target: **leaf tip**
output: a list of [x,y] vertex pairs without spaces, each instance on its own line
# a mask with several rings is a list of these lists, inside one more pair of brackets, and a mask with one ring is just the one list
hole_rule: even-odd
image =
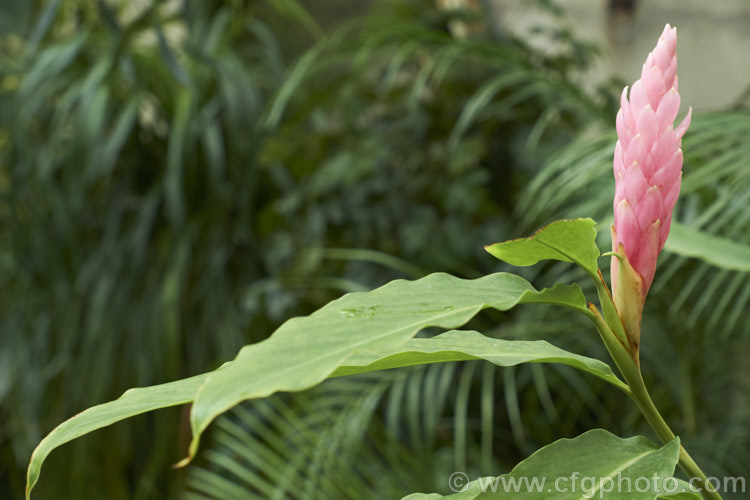
[[172,469],[179,469],[184,467],[190,464],[193,458],[193,454],[189,452],[188,456],[185,457],[171,466]]
[[171,466],[172,469],[179,469],[185,467],[190,464],[196,455],[199,445],[200,437],[200,433],[195,434],[189,446],[188,452],[186,456]]

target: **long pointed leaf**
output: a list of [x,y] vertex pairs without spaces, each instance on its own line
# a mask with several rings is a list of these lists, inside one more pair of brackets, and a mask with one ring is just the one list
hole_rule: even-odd
[[696,257],[714,266],[725,269],[750,272],[750,247],[734,241],[728,238],[713,235],[683,224],[673,222],[670,231],[669,237],[665,245],[665,250],[686,257]]
[[545,341],[504,340],[487,337],[476,331],[457,331],[453,330],[431,338],[417,338],[409,340],[401,347],[387,354],[377,353],[355,353],[346,359],[342,366],[334,372],[332,376],[339,376],[423,364],[454,361],[477,360],[485,360],[499,366],[512,366],[523,363],[561,363],[577,368],[596,376],[625,391],[628,387],[613,373],[609,365],[599,360],[568,352]]
[[186,464],[196,452],[201,434],[214,418],[244,400],[264,397],[279,391],[299,391],[320,383],[337,369],[353,352],[366,350],[383,351],[396,348],[426,327],[454,328],[464,324],[482,309],[490,307],[500,310],[507,310],[522,302],[545,302],[558,303],[584,311],[585,300],[579,288],[559,286],[538,293],[525,279],[506,273],[498,273],[474,280],[463,280],[440,272],[415,281],[397,280],[371,292],[348,294],[307,317],[290,319],[265,341],[243,348],[230,366],[209,376],[196,398],[191,414],[193,437],[188,457],[181,463]]
[[[313,386],[329,376],[382,369],[362,365],[364,358],[351,355],[366,350],[391,353],[424,327],[435,326],[450,328],[463,324],[485,307],[507,310],[519,303],[553,303],[586,312],[584,296],[578,286],[559,285],[538,292],[523,278],[508,273],[498,273],[475,280],[464,280],[444,274],[434,274],[417,281],[397,281],[373,291],[349,294],[331,303],[311,316],[289,320],[267,341],[243,348],[235,361],[224,364],[219,370],[166,384],[129,390],[117,400],[92,407],[64,422],[43,439],[34,451],[27,472],[27,498],[38,480],[42,464],[52,450],[78,437],[132,416],[162,408],[191,402],[204,397],[202,403],[217,401],[228,408],[245,399],[267,396],[274,392],[300,390]],[[604,363],[582,357],[575,362],[573,355],[548,345],[547,355],[595,374],[616,385],[621,384]],[[429,344],[415,344],[423,351],[423,362],[447,361],[444,335]],[[511,362],[511,357],[500,359],[499,347],[495,348],[496,359],[478,356],[481,343],[498,343],[474,332],[473,345],[466,344],[468,359],[486,359],[497,364]],[[197,421],[205,429],[210,420]],[[386,354],[381,354],[381,363],[388,363]],[[213,407],[214,416],[222,412]],[[229,371],[230,377],[219,376]]]
[[67,442],[104,427],[139,414],[159,409],[191,402],[194,398],[196,392],[208,374],[202,374],[190,378],[149,387],[130,389],[116,400],[92,407],[63,422],[50,432],[37,446],[32,454],[27,473],[26,496],[29,500],[31,491],[39,478],[42,464],[51,451]]

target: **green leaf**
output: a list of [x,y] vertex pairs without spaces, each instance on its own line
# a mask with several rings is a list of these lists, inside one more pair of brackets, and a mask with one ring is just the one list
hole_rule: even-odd
[[508,73],[503,73],[499,76],[485,83],[469,100],[464,107],[449,137],[449,143],[454,146],[460,138],[477,118],[481,112],[487,109],[489,103],[495,96],[500,91],[512,85],[523,84],[528,83],[528,73],[520,70]]
[[422,493],[413,493],[401,499],[403,500],[437,500],[447,498],[453,500],[475,500],[481,493],[482,481],[491,481],[495,479],[491,477],[487,477],[480,480],[470,482],[466,485],[465,489],[457,493],[451,495],[445,496],[435,493],[428,494]]
[[497,258],[515,266],[529,266],[537,263],[542,260],[552,259],[578,264],[590,274],[596,276],[598,269],[597,261],[601,253],[596,243],[596,222],[589,218],[576,219],[555,221],[537,231],[534,235],[526,238],[521,238],[486,246],[486,250]]
[[682,256],[699,258],[710,264],[724,269],[748,272],[750,271],[750,247],[736,242],[730,239],[709,234],[692,227],[675,222],[672,222],[669,236],[665,244],[665,250]]
[[455,490],[464,485],[466,490],[446,497],[435,494],[413,494],[404,498],[411,500],[434,500],[442,498],[469,500],[481,498],[508,498],[530,500],[554,498],[558,500],[580,500],[594,498],[633,500],[652,500],[662,492],[675,488],[682,489],[682,483],[672,477],[679,458],[679,437],[661,447],[640,436],[627,439],[620,438],[602,429],[597,429],[585,433],[573,439],[561,439],[539,450],[517,465],[510,473],[494,478],[481,478],[467,484],[454,482]]
[[170,133],[166,162],[167,164],[164,187],[167,212],[172,223],[178,225],[183,224],[185,215],[184,184],[184,160],[191,110],[193,103],[193,95],[186,91],[181,91],[176,95],[174,124]]
[[[612,372],[609,366],[604,362],[564,351],[544,341],[510,341],[490,338],[474,331],[450,331],[429,339],[411,339],[401,347],[387,354],[369,353],[353,353],[331,376],[341,376],[420,364],[483,359],[499,366],[510,366],[526,362],[557,362],[578,368],[599,377],[620,388],[626,387]],[[202,374],[194,377],[156,386],[129,390],[116,400],[90,408],[63,423],[52,431],[39,445],[33,453],[27,479],[30,491],[38,480],[41,464],[53,449],[83,435],[133,416],[150,411],[191,402],[208,374]]]
[[[597,235],[596,222],[589,218],[581,218],[555,221],[537,231],[534,235],[491,245],[484,247],[490,254],[510,264],[518,266],[527,266],[535,264],[542,260],[550,259],[576,263],[589,273],[596,285],[604,318],[620,344],[627,345],[627,338],[609,292],[598,269],[597,263],[600,253],[596,240]],[[618,344],[613,338],[611,344],[607,339],[607,331],[600,331],[613,356],[617,356]]]
[[533,303],[542,303],[559,305],[573,309],[583,313],[587,315],[591,315],[587,305],[586,299],[579,285],[575,284],[569,285],[558,283],[554,287],[546,289],[538,293],[529,293],[524,296],[522,302],[526,304]]
[[660,500],[704,500],[700,493],[693,492],[689,492],[680,492],[672,494],[665,495],[661,495],[657,498]]
[[283,15],[295,21],[301,26],[305,28],[311,35],[317,38],[321,37],[323,32],[315,19],[298,0],[278,0],[269,4],[274,9]]
[[[299,390],[317,384],[341,366],[339,374],[372,371],[377,368],[363,369],[362,357],[352,357],[352,365],[347,369],[345,359],[355,352],[367,349],[395,350],[424,326],[452,327],[461,325],[484,307],[506,310],[519,303],[545,302],[585,311],[585,298],[577,285],[560,285],[537,292],[524,278],[505,273],[498,273],[475,280],[464,280],[444,274],[434,274],[413,282],[400,280],[373,291],[346,295],[308,317],[292,319],[286,323],[267,341],[243,348],[237,360],[247,364],[232,372],[232,377],[216,382],[233,384],[233,394],[256,394],[243,398],[257,397],[281,390]],[[138,414],[194,401],[199,389],[208,379],[230,368],[235,362],[228,362],[217,371],[161,385],[129,390],[116,400],[92,407],[65,421],[46,436],[33,452],[27,473],[27,498],[38,480],[42,464],[52,450],[78,437]],[[587,365],[592,372],[616,384],[620,380],[608,378],[606,365],[580,356],[582,365]]]
[[301,56],[295,64],[288,72],[281,87],[277,91],[270,106],[267,117],[264,122],[265,128],[272,129],[277,127],[288,104],[297,88],[299,87],[312,69],[326,45],[322,43],[318,43]]
[[586,303],[578,287],[567,287],[538,292],[524,279],[507,273],[498,273],[474,280],[463,280],[440,272],[415,281],[397,280],[373,291],[348,294],[306,317],[292,319],[283,324],[269,339],[243,348],[233,363],[225,369],[211,374],[199,391],[191,412],[192,441],[188,457],[182,463],[187,463],[196,452],[201,434],[214,418],[244,400],[265,397],[278,391],[298,391],[314,386],[327,378],[355,351],[388,351],[398,347],[426,327],[454,328],[464,324],[483,308],[491,307],[500,310],[507,310],[522,302],[541,302],[560,303],[560,297],[564,295],[563,305],[583,311]]
[[[688,258],[697,258],[713,266],[734,271],[750,272],[750,246],[746,245],[725,237],[717,236],[679,222],[672,221],[668,238],[664,247],[665,251]],[[609,231],[601,231],[601,244],[611,247],[611,239]],[[610,217],[601,222],[599,226],[608,228],[614,220]]]
[[202,374],[190,378],[149,387],[129,389],[119,399],[92,407],[67,420],[55,428],[41,441],[32,454],[27,472],[26,499],[30,498],[31,491],[38,480],[42,464],[52,450],[76,438],[130,417],[150,411],[191,402],[194,398],[196,392],[208,374]]
[[628,387],[613,373],[609,365],[599,360],[572,353],[556,347],[545,341],[504,340],[487,337],[476,331],[457,331],[453,330],[431,338],[417,338],[407,341],[403,346],[386,354],[358,352],[353,354],[346,359],[341,367],[334,372],[332,376],[339,376],[423,364],[455,361],[476,360],[485,360],[499,366],[512,366],[523,363],[561,363],[577,368],[594,375],[624,390]]
[[[697,492],[686,490],[671,494],[659,495],[658,500],[703,500],[703,496]],[[678,480],[681,488],[683,481]],[[689,487],[686,482],[686,488],[690,488]]]
[[676,482],[677,488],[670,488],[670,490],[674,489],[674,492],[659,494],[659,500],[703,500],[703,497],[691,484],[684,480],[678,478],[674,478]]

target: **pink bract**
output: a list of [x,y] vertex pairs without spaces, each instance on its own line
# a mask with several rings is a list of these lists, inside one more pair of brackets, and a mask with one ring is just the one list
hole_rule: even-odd
[[[657,257],[664,245],[670,229],[673,209],[680,191],[683,158],[681,140],[690,123],[692,108],[677,129],[673,127],[680,105],[677,74],[676,29],[666,25],[654,49],[648,56],[643,66],[640,79],[633,84],[628,97],[628,87],[623,90],[620,109],[616,118],[617,140],[614,156],[614,173],[616,184],[614,211],[613,251],[618,252],[622,246],[629,262],[642,279],[644,301],[653,280]],[[614,296],[616,296],[618,266],[613,262],[611,275]]]

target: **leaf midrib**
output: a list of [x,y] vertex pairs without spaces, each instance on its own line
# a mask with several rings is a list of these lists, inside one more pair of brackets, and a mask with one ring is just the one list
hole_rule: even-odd
[[590,496],[586,497],[582,496],[581,499],[589,498],[593,498],[601,488],[603,485],[603,479],[608,478],[613,479],[615,475],[621,472],[641,459],[660,450],[651,450],[646,452],[645,452],[638,456],[623,464],[619,467],[614,470],[609,474],[605,476],[600,476],[598,483],[595,489],[592,490]]

